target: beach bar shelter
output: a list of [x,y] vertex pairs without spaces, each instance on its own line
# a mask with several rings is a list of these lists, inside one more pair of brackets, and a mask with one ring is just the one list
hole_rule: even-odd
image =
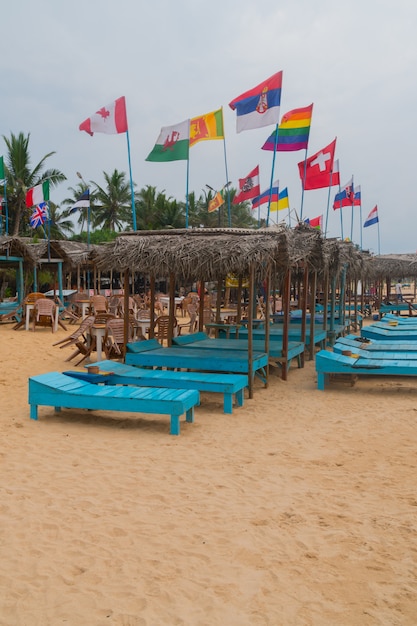
[[[188,229],[130,232],[119,235],[113,243],[103,246],[93,257],[94,262],[98,268],[126,273],[136,272],[152,276],[170,276],[170,285],[169,289],[170,301],[174,298],[175,282],[185,281],[214,282],[218,284],[229,274],[244,278],[253,277],[252,294],[255,290],[255,285],[261,284],[268,275],[268,271],[275,272],[280,268],[283,274],[289,266],[288,249],[286,244],[287,228],[281,227],[253,230],[245,229]],[[252,359],[252,328],[249,322],[248,361]],[[171,301],[170,315],[174,316],[175,308]],[[250,380],[250,395],[252,392],[252,380]],[[129,284],[125,275],[125,285]]]
[[[16,292],[18,304],[21,304],[24,298],[24,270],[27,268],[34,269],[36,265],[36,258],[33,252],[23,239],[16,237],[0,236],[0,269],[7,269],[11,268],[16,270]],[[3,312],[7,312],[4,308]]]

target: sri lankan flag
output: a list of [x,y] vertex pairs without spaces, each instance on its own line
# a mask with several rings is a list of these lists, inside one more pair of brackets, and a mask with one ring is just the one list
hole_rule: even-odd
[[221,107],[219,110],[197,117],[191,119],[190,124],[190,148],[196,143],[203,140],[211,140],[222,139],[224,138],[223,117],[223,111]]
[[213,199],[209,202],[208,207],[208,213],[213,212],[222,206],[224,202],[224,198],[220,192],[216,192],[216,194]]

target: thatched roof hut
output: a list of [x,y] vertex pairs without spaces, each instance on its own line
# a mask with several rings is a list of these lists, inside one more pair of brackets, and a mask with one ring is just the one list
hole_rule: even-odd
[[248,275],[252,265],[257,275],[263,276],[268,266],[274,271],[282,274],[290,267],[308,261],[313,266],[319,268],[323,266],[322,239],[319,232],[310,228],[292,230],[281,225],[275,228],[253,230],[239,229],[188,229],[149,231],[121,234],[113,243],[98,247],[91,256],[98,269],[111,269],[122,272],[129,270],[154,275],[167,276],[174,272],[177,277],[185,280],[198,278],[213,281],[230,274],[242,276]]
[[[20,258],[26,264],[33,267],[36,263],[36,256],[30,246],[22,238],[10,236],[0,236],[0,257],[2,257],[2,263],[7,265],[7,260],[11,257]],[[15,265],[16,262],[10,261],[10,265]]]

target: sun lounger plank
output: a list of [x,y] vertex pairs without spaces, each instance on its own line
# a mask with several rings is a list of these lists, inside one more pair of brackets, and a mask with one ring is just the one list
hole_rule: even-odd
[[194,407],[199,404],[199,391],[193,390],[141,387],[129,387],[105,385],[97,385],[56,372],[52,372],[29,378],[29,391],[30,419],[38,420],[38,406],[54,406],[56,411],[60,411],[61,407],[128,412],[135,413],[166,414],[170,415],[170,433],[175,436],[180,434],[180,416],[185,413],[187,422],[193,423],[194,419]]
[[96,383],[101,383],[113,385],[133,385],[155,387],[163,387],[177,389],[193,389],[206,392],[222,393],[224,398],[224,413],[232,414],[234,398],[237,406],[244,406],[244,391],[248,384],[248,375],[207,372],[186,372],[162,370],[152,370],[125,364],[114,361],[107,360],[93,364],[100,368],[100,372],[107,373],[96,375],[77,371],[63,373]]

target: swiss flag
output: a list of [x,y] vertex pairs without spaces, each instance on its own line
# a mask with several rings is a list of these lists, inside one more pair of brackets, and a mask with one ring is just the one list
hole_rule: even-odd
[[336,140],[306,160],[298,163],[300,177],[303,185],[304,190],[310,190],[328,187],[336,184],[336,180],[332,177]]

